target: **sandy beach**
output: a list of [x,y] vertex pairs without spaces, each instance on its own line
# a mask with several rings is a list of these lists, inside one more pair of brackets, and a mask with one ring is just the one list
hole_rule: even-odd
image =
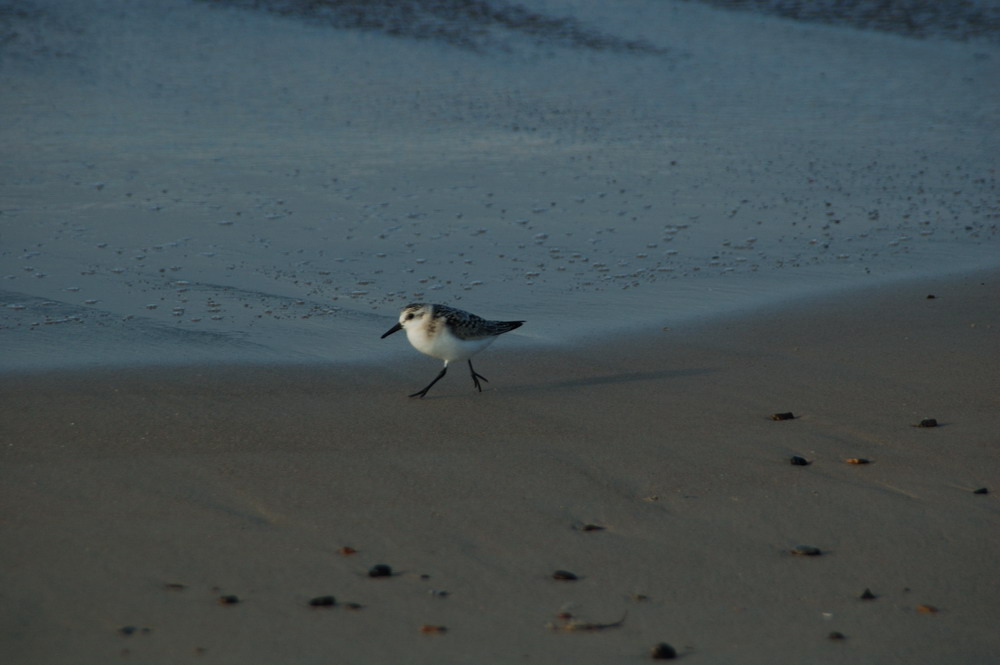
[[[1000,458],[996,450],[1000,276],[996,272],[904,284],[583,347],[508,353],[499,342],[476,365],[492,381],[482,395],[472,391],[466,376],[454,371],[423,401],[404,397],[437,369],[426,357],[375,367],[205,367],[7,376],[0,399],[6,546],[2,550],[4,644],[11,662],[129,662],[566,663],[642,662],[661,640],[693,663],[988,663],[997,653]],[[390,565],[391,577],[368,577],[376,564]],[[791,554],[801,544],[820,549],[818,557]],[[311,607],[310,599],[334,595],[333,607]],[[776,412],[793,412],[793,420],[771,421]],[[579,579],[555,580],[560,569]],[[936,428],[913,427],[929,417]]]
[[[1000,145],[1000,8],[993,2],[938,2],[926,13],[906,2],[796,3],[738,3],[750,12],[668,0],[360,3],[217,0],[15,0],[0,4],[0,478],[0,661],[22,665],[132,663],[593,664],[648,662],[656,645],[682,662],[737,665],[994,663],[1000,658],[1000,436],[1000,235],[996,169]],[[412,350],[402,335],[379,339],[407,302],[445,302],[492,319],[527,321],[475,359],[488,383],[480,394],[457,366],[421,401],[405,397],[433,379],[441,364]]]

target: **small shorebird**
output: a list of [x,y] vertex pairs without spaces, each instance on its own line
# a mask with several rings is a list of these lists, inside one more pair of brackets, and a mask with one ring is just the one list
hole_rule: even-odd
[[444,366],[435,379],[423,389],[408,396],[423,398],[434,384],[445,375],[450,361],[468,360],[469,367],[475,387],[482,392],[479,380],[488,381],[485,377],[475,372],[470,358],[491,344],[499,335],[520,327],[525,321],[489,321],[468,312],[440,304],[417,303],[408,305],[402,309],[398,323],[382,335],[382,339],[402,329],[406,331],[407,337],[412,346],[422,353],[444,360]]

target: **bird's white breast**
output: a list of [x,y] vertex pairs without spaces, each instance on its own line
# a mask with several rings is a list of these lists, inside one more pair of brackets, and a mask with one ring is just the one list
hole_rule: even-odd
[[405,328],[408,339],[412,346],[424,354],[441,359],[447,362],[467,359],[489,346],[497,338],[492,336],[471,340],[461,340],[454,336],[447,327],[443,325],[437,328],[433,335],[428,334],[427,328],[423,325],[409,326]]

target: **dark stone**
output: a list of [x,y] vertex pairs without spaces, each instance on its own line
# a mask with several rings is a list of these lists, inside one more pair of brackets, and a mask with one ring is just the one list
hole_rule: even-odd
[[653,647],[651,651],[651,658],[657,660],[675,659],[677,656],[677,652],[669,643],[661,642]]
[[320,596],[313,598],[309,601],[309,605],[313,607],[331,607],[336,605],[336,600],[334,596],[330,595],[326,595],[324,596]]
[[806,545],[799,545],[789,550],[792,554],[800,556],[820,556],[822,552],[819,548]]
[[601,531],[605,530],[605,527],[591,523],[587,523],[579,526],[579,530],[586,532]]
[[392,569],[389,565],[383,564],[377,564],[368,571],[368,576],[372,578],[389,577],[393,575]]

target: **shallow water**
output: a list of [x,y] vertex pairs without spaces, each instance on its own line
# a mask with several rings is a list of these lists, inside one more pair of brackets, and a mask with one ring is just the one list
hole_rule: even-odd
[[529,320],[506,344],[565,341],[626,328],[665,326],[762,304],[916,275],[941,274],[998,264],[996,175],[997,48],[990,40],[915,39],[677,3],[634,2],[626,12],[601,3],[542,3],[551,33],[483,27],[481,46],[360,29],[210,3],[102,1],[85,7],[69,2],[23,2],[24,11],[7,17],[0,81],[9,92],[0,103],[0,136],[9,158],[0,165],[4,196],[0,218],[0,368],[249,360],[364,361],[407,349],[378,339],[403,304],[423,300],[451,303],[489,317]]

